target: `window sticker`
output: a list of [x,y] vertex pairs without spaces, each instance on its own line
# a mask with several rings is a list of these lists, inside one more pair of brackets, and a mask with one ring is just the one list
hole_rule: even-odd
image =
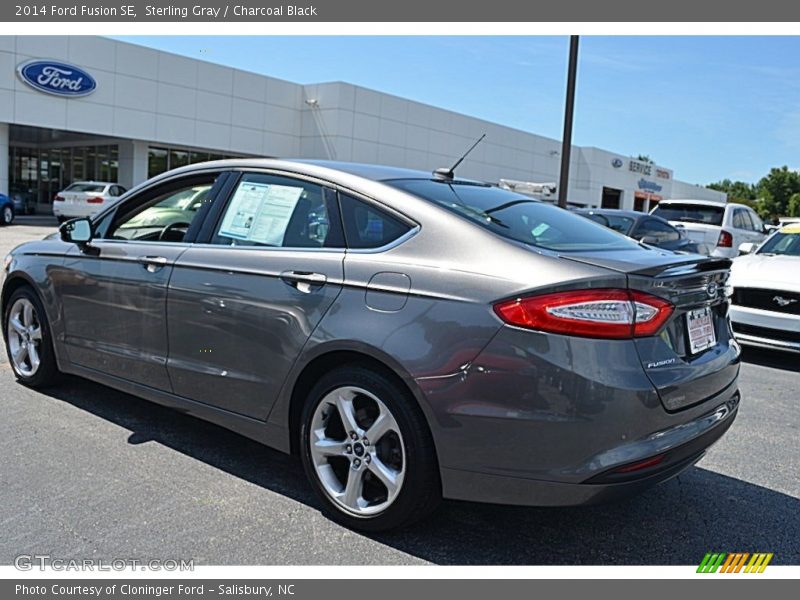
[[253,182],[243,182],[237,189],[231,201],[219,231],[219,236],[273,246],[282,245],[286,229],[298,202],[304,190],[300,187],[284,186]]

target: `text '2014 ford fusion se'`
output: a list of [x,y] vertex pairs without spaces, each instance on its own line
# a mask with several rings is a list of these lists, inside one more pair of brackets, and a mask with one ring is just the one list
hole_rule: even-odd
[[398,527],[428,515],[442,498],[541,506],[579,505],[626,495],[669,478],[695,463],[732,424],[738,409],[739,347],[731,337],[727,298],[728,259],[675,254],[639,244],[582,217],[519,194],[444,174],[357,164],[252,159],[204,163],[171,171],[140,185],[99,215],[62,224],[60,234],[18,246],[6,259],[2,292],[3,331],[13,371],[22,383],[35,387],[53,384],[59,373],[72,373],[217,423],[278,449],[299,454],[312,485],[330,516],[348,526],[370,531]]

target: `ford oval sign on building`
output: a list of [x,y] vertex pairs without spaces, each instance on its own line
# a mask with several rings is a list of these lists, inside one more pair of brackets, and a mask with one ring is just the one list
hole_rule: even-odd
[[17,67],[17,71],[22,81],[39,91],[55,95],[69,97],[77,97],[89,95],[96,89],[96,81],[89,73],[75,66],[53,60],[32,60],[21,64]]

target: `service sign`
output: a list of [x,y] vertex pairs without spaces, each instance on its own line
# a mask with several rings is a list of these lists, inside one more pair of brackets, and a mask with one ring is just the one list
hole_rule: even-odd
[[75,66],[52,60],[40,60],[36,59],[20,64],[17,68],[18,75],[26,84],[42,92],[65,97],[77,97],[89,95],[96,89],[96,81],[89,73]]

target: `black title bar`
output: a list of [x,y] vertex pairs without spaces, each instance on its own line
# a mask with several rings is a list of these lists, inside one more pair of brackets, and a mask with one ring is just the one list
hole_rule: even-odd
[[709,0],[677,0],[655,3],[638,0],[574,0],[563,2],[500,0],[479,3],[462,0],[406,0],[402,2],[380,2],[376,0],[324,0],[283,3],[279,0],[244,0],[237,2],[210,0],[200,2],[140,0],[111,1],[107,0],[46,0],[0,3],[0,22],[57,22],[61,21],[90,22],[266,22],[270,21],[321,22],[686,22],[777,22],[800,21],[800,4],[787,3],[783,0],[762,0],[757,3],[722,3]]

